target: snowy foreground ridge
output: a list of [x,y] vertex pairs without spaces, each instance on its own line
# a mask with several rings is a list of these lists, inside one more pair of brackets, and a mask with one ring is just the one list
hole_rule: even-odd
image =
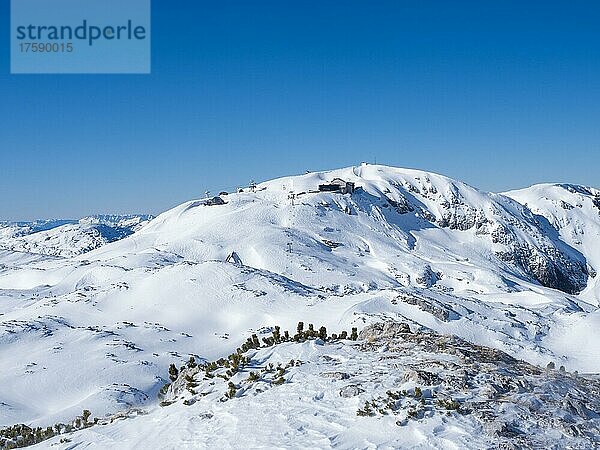
[[[156,217],[70,222],[37,229],[32,224],[0,224],[0,427],[16,434],[0,440],[1,446],[24,445],[38,426],[39,447],[159,448],[596,448],[599,443],[600,397],[597,376],[600,372],[600,284],[600,190],[576,185],[542,185],[502,194],[488,193],[433,173],[373,165],[278,179],[214,198],[190,201]],[[299,321],[326,327],[327,338],[292,339]],[[245,348],[233,371],[222,363],[254,334],[262,347]],[[272,343],[276,330],[290,330],[290,338]],[[336,191],[330,185],[336,178],[353,184]],[[356,341],[349,339],[352,327],[362,332]],[[347,329],[347,339],[330,335]],[[33,432],[12,427],[25,423]],[[208,363],[222,360],[217,369]],[[58,431],[45,430],[59,423]],[[168,373],[172,363],[178,374]]]

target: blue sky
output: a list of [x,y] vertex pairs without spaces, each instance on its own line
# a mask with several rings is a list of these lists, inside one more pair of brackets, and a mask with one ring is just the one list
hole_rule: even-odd
[[597,2],[432,2],[284,1],[220,2],[154,0],[152,9],[152,75],[10,75],[8,27],[10,14],[7,0],[1,3],[2,37],[0,48],[0,219],[26,219],[46,217],[78,217],[93,213],[159,212],[203,193],[284,175],[356,164],[363,160],[405,167],[415,167],[442,173],[487,190],[503,190],[548,181],[563,181],[600,186],[598,171],[600,164],[600,7]]

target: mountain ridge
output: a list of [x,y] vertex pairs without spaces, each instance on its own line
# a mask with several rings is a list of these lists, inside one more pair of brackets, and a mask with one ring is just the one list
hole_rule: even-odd
[[[157,216],[127,236],[88,251],[59,257],[0,249],[0,355],[12,369],[0,374],[0,383],[10,388],[0,396],[0,424],[10,425],[22,421],[39,424],[71,418],[86,408],[97,414],[115,413],[125,406],[151,408],[172,361],[183,363],[191,356],[214,360],[232,352],[248,334],[268,335],[275,324],[292,329],[299,320],[322,323],[329,329],[361,327],[382,319],[404,321],[414,329],[454,335],[473,343],[492,347],[542,367],[552,360],[572,371],[600,373],[600,355],[595,345],[600,323],[595,237],[600,236],[600,216],[594,211],[595,189],[534,187],[502,194],[488,193],[443,176],[414,170],[365,165],[266,181],[220,196],[188,201]],[[337,178],[355,183],[354,193],[319,191],[319,187]],[[49,386],[68,384],[69,388],[54,393]],[[30,395],[38,399],[37,405],[29,402]],[[574,207],[562,209],[561,200]]]
[[149,215],[93,215],[78,220],[62,219],[39,220],[28,222],[24,221],[12,222],[0,222],[0,248],[16,251],[62,257],[73,256],[85,253],[108,243],[127,237],[153,218]]

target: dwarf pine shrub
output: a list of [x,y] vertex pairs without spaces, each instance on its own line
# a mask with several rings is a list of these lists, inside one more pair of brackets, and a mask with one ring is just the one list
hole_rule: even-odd
[[89,410],[85,409],[84,408],[82,415],[83,422],[84,426],[88,426],[88,420],[91,415],[91,413]]
[[454,400],[450,399],[441,399],[439,400],[438,401],[438,405],[443,408],[450,411],[455,410],[455,411],[460,409],[460,403]]
[[162,400],[166,394],[170,385],[170,383],[166,383],[168,384],[163,385],[159,391],[158,394],[158,398]]
[[387,391],[386,394],[392,399],[397,401],[398,400],[402,397],[401,396],[399,393],[391,391]]
[[226,394],[226,397],[230,399],[235,397],[237,392],[237,388],[235,384],[234,383],[230,381],[228,384],[228,390]]
[[169,377],[172,382],[176,381],[178,377],[179,373],[179,372],[175,364],[171,364],[169,368]]
[[357,415],[360,416],[372,416],[373,414],[370,403],[367,401],[366,401],[362,409],[358,409],[357,411]]
[[319,330],[319,334],[318,335],[321,340],[326,341],[327,337],[327,331],[325,326],[321,326]]
[[[0,429],[0,449],[4,450],[25,447],[37,444],[60,434],[73,431],[76,428],[72,425],[67,425],[60,423],[45,428],[39,427],[33,428],[23,424],[19,424]],[[93,423],[89,423],[89,419],[92,413],[88,410],[83,410],[82,416],[76,418],[73,422],[77,428],[87,427],[92,426],[97,423],[96,418]]]

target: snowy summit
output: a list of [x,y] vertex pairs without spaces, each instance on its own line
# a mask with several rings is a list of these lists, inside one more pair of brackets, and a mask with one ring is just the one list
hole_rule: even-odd
[[0,448],[37,442],[39,447],[65,448],[93,445],[99,448],[490,448],[501,446],[520,448],[593,448],[600,445],[600,386],[596,378],[600,371],[600,282],[600,191],[590,187],[552,183],[504,193],[488,193],[444,176],[422,171],[365,164],[355,167],[275,179],[214,197],[191,200],[153,218],[145,216],[100,217],[50,224],[0,224],[0,378]]

